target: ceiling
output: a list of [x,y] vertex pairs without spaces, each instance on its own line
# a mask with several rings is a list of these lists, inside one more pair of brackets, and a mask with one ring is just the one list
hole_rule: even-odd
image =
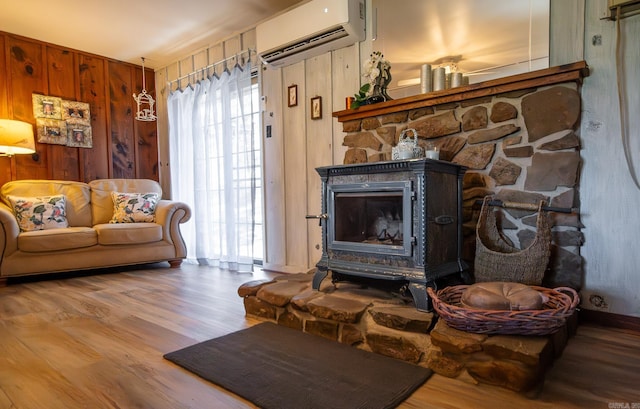
[[[145,57],[145,67],[160,68],[255,26],[259,22],[305,0],[0,0],[0,30],[11,33],[139,65]],[[382,51],[392,64],[395,81],[419,76],[420,64],[437,63],[448,58],[454,59],[460,69],[466,72],[490,68],[528,59],[532,45],[535,56],[546,55],[547,50],[538,50],[538,42],[529,43],[530,34],[542,39],[541,44],[548,47],[548,14],[549,0],[389,0],[373,0],[377,33],[373,48]]]
[[144,57],[146,67],[160,68],[196,51],[215,44],[235,34],[251,28],[261,21],[301,1],[297,0],[0,0],[0,30],[50,43],[139,65]]

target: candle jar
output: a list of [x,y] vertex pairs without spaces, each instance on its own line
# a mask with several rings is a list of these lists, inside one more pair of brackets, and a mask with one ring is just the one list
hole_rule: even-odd
[[421,92],[426,93],[431,92],[433,88],[432,85],[432,70],[431,65],[427,64],[423,64],[421,67],[421,78],[420,76]]
[[349,109],[351,109],[352,105],[355,100],[355,98],[353,97],[346,97],[345,103],[347,111]]
[[456,72],[451,74],[451,88],[459,87],[463,85],[463,74],[459,72]]
[[428,143],[425,149],[425,157],[429,159],[438,160],[439,160],[439,151],[438,147],[431,143]]
[[439,67],[433,70],[433,80],[432,84],[434,92],[435,91],[443,90],[445,89],[445,85],[446,77],[445,70],[443,67]]

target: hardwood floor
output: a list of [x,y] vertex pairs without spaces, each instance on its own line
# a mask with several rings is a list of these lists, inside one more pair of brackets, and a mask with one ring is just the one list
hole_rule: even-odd
[[[164,353],[257,324],[256,320],[245,317],[242,302],[236,291],[240,284],[254,279],[271,277],[275,274],[259,271],[248,275],[207,267],[184,265],[178,269],[170,269],[160,264],[116,273],[88,275],[14,283],[0,290],[0,408],[26,409],[85,408],[253,408],[250,403],[209,383],[163,359]],[[640,408],[640,333],[582,324],[561,357],[547,374],[545,384],[537,399],[531,399],[500,388],[447,378],[435,374],[399,408]]]

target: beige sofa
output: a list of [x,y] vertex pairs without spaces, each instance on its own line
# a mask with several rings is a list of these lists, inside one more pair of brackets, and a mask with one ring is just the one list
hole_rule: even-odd
[[[5,284],[8,277],[120,266],[155,262],[168,261],[172,267],[177,267],[186,256],[186,249],[180,230],[180,224],[190,220],[191,209],[184,203],[166,200],[157,200],[153,222],[109,223],[114,213],[114,202],[111,196],[112,191],[126,193],[156,193],[162,198],[162,189],[157,182],[145,179],[103,179],[87,183],[53,180],[22,180],[7,182],[0,190],[0,284]],[[32,231],[21,231],[9,198],[15,201],[17,197],[31,197],[64,195],[67,227]]]

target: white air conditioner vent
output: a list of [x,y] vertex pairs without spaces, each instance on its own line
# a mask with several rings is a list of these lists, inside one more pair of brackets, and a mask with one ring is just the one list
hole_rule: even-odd
[[351,45],[364,39],[364,5],[363,0],[312,0],[312,1],[265,22],[257,26],[256,30],[258,54],[263,62],[274,67],[279,67],[287,65],[333,50]]
[[308,49],[348,36],[348,34],[343,27],[340,27],[307,39],[298,42],[292,45],[288,46],[269,52],[261,54],[261,58],[268,63],[273,63],[284,58]]

